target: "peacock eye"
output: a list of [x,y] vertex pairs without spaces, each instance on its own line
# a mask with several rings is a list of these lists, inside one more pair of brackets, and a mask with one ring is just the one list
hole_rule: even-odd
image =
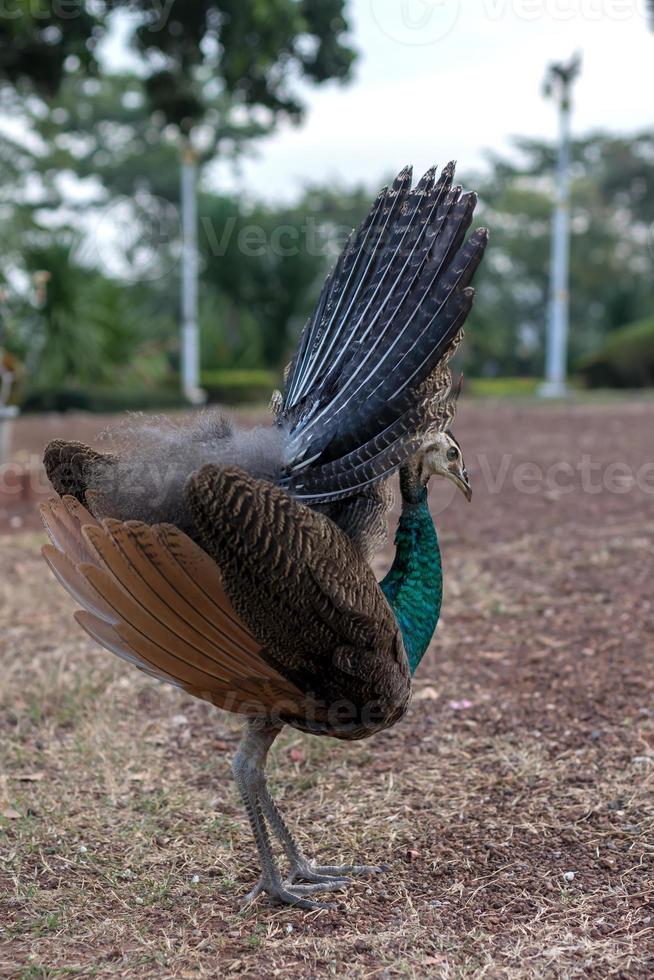
[[456,460],[459,454],[457,447],[452,446],[447,449],[447,459],[451,461]]

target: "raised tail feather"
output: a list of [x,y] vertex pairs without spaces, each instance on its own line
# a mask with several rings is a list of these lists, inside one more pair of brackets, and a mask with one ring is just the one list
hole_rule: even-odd
[[351,239],[326,282],[315,313],[305,327],[296,356],[291,366],[277,421],[291,432],[286,472],[281,481],[295,496],[313,503],[345,496],[389,474],[414,453],[426,428],[433,423],[434,414],[425,395],[425,383],[459,335],[472,304],[474,291],[469,285],[489,239],[485,229],[479,229],[464,243],[474,210],[477,196],[452,185],[454,165],[449,163],[436,181],[434,168],[411,190],[411,170],[402,170],[391,187],[383,190],[356,234]]

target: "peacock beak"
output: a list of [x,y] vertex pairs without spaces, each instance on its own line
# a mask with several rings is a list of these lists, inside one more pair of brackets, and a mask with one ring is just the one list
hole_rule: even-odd
[[458,488],[462,491],[469,503],[472,497],[472,489],[467,472],[468,471],[464,469],[458,473],[452,474],[452,478]]

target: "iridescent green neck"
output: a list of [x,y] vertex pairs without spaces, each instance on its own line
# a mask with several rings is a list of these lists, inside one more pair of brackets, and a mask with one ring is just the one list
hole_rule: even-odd
[[380,585],[393,611],[401,631],[412,675],[414,673],[428,647],[439,618],[442,598],[442,564],[437,535],[428,505],[426,488],[411,481],[410,473],[401,473],[403,507],[395,538],[396,552],[392,567]]

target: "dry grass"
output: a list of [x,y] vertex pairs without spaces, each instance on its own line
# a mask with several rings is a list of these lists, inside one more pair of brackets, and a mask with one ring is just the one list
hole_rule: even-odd
[[[1,666],[0,731],[0,976],[25,978],[86,977],[353,977],[651,977],[654,973],[654,738],[651,501],[646,495],[586,497],[546,502],[508,492],[465,511],[455,506],[440,517],[449,589],[437,646],[422,669],[411,714],[392,731],[355,746],[288,733],[276,745],[271,773],[273,790],[309,852],[324,860],[358,858],[391,865],[386,876],[354,883],[337,912],[305,913],[261,904],[240,913],[238,900],[258,875],[255,852],[229,776],[229,761],[238,737],[239,721],[149,680],[95,648],[70,622],[71,605],[39,560],[37,533],[0,538]],[[636,422],[628,407],[610,439],[599,412],[595,444],[607,451],[645,454],[652,414]],[[468,412],[458,432],[465,446],[484,436],[484,419]],[[504,438],[519,444],[525,415],[503,426]],[[550,415],[529,417],[530,432],[550,424]]]

